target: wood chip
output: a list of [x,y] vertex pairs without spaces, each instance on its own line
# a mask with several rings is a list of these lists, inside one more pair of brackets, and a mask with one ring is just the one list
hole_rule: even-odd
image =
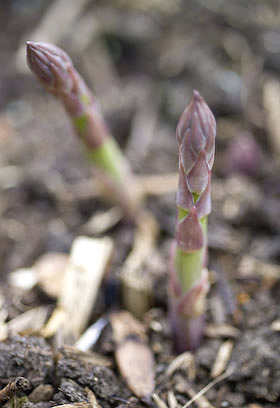
[[8,335],[8,328],[7,324],[3,323],[1,323],[0,326],[0,342],[5,341],[7,339]]
[[31,268],[23,268],[16,270],[9,274],[9,281],[11,285],[25,291],[33,289],[35,285],[38,285],[48,296],[56,298],[60,295],[66,267],[68,263],[68,255],[61,253],[51,252],[43,255],[39,258]]
[[45,338],[49,338],[54,336],[63,325],[64,321],[65,321],[67,316],[65,311],[62,307],[58,306],[57,306],[50,317],[46,324],[44,325],[40,331],[40,335]]
[[78,403],[68,404],[64,404],[52,407],[55,408],[92,408],[92,405],[90,403],[84,402],[80,402]]
[[152,279],[151,274],[145,274],[144,267],[146,261],[151,255],[154,250],[159,227],[153,215],[148,212],[144,212],[139,215],[137,222],[137,228],[132,250],[124,263],[120,273],[122,285],[122,298],[125,309],[127,309],[137,317],[142,317],[146,311],[150,308],[151,302],[153,282]]
[[10,273],[8,277],[10,285],[23,291],[28,291],[32,289],[37,283],[38,282],[38,278],[34,269],[32,268],[20,268]]
[[272,147],[276,157],[279,158],[280,152],[280,131],[279,127],[280,105],[280,81],[276,78],[271,77],[267,77],[264,82],[263,89],[263,103],[266,114],[266,119],[267,123],[268,133]]
[[68,255],[63,253],[50,252],[41,256],[36,262],[33,267],[35,271],[38,280],[37,284],[45,293],[51,297],[57,298],[61,293],[65,272],[67,267],[69,258]]
[[173,391],[168,391],[168,407],[171,408],[178,408],[181,406],[178,403],[178,402]]
[[166,371],[166,375],[169,377],[173,375],[176,370],[185,370],[187,373],[188,378],[190,381],[194,380],[196,373],[194,359],[193,354],[190,352],[185,352],[176,357],[168,366]]
[[96,235],[100,235],[105,233],[114,226],[122,219],[123,215],[122,210],[118,207],[114,207],[104,212],[96,212],[87,222],[83,227],[83,229],[87,234]]
[[236,328],[227,324],[216,325],[212,324],[207,324],[205,330],[205,335],[209,337],[214,338],[226,337],[235,338],[239,336],[240,331]]
[[152,397],[158,408],[168,408],[168,407],[165,403],[159,396],[158,394],[154,393],[153,392]]
[[210,374],[211,378],[215,378],[222,374],[225,370],[227,367],[227,365],[231,356],[233,348],[233,343],[230,341],[225,341],[220,347],[217,354],[216,359],[213,366]]
[[126,381],[129,388],[138,398],[147,398],[149,399],[154,389],[154,360],[153,355],[146,341],[144,326],[138,321],[128,312],[121,312],[112,314],[110,319],[113,331],[113,337],[116,343],[115,357],[120,372],[122,376]]
[[88,388],[86,388],[87,395],[89,403],[90,403],[92,408],[101,408],[101,407],[98,403],[95,395],[92,390],[91,390]]
[[85,328],[94,305],[103,278],[107,270],[112,257],[113,247],[113,241],[107,237],[100,239],[95,239],[84,237],[78,237],[74,242],[72,246],[61,295],[58,303],[64,310],[66,314],[66,318],[64,322],[64,326],[60,334],[60,341],[71,343],[76,341]]
[[7,323],[8,331],[13,334],[30,335],[38,334],[42,328],[47,318],[49,312],[49,308],[45,306],[37,307],[18,315]]
[[[2,167],[0,170],[0,190],[4,190],[16,187],[22,182],[24,177],[24,173],[22,167],[14,165],[10,165],[8,166]],[[1,143],[1,118],[0,120],[0,145]]]
[[276,331],[280,331],[280,320],[276,320],[272,322],[271,327],[270,325],[271,330]]

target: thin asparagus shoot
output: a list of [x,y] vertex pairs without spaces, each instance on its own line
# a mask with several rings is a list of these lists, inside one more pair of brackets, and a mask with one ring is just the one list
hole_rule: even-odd
[[176,199],[177,209],[177,216],[176,235],[171,255],[169,290],[170,296],[169,306],[171,323],[175,337],[175,344],[177,351],[191,350],[197,347],[203,334],[204,320],[204,307],[206,294],[208,290],[208,273],[205,267],[207,252],[207,217],[211,211],[210,187],[211,183],[211,170],[213,165],[215,150],[216,122],[210,109],[198,91],[194,91],[190,102],[183,113],[179,121],[176,132],[179,148],[179,182]]
[[47,91],[59,99],[64,107],[69,116],[76,133],[83,143],[88,160],[92,164],[94,172],[104,189],[106,194],[123,208],[125,214],[131,217],[134,215],[139,199],[128,163],[117,144],[111,135],[101,114],[98,101],[89,89],[81,76],[74,67],[71,59],[66,52],[52,44],[43,42],[27,41],[27,62],[31,70],[36,77]]

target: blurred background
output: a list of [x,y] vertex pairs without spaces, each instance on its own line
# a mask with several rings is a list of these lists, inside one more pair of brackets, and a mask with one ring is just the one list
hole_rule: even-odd
[[[218,123],[217,152],[213,185],[213,211],[210,222],[210,247],[230,254],[233,260],[245,252],[261,260],[280,261],[280,193],[279,170],[280,144],[280,85],[279,76],[280,54],[280,1],[237,0],[229,2],[224,0],[54,0],[5,0],[0,3],[0,224],[0,252],[1,274],[32,263],[41,254],[52,250],[68,252],[74,237],[83,232],[83,226],[94,212],[103,207],[89,187],[91,174],[65,113],[56,99],[46,94],[28,71],[25,60],[25,40],[49,41],[65,49],[98,98],[109,127],[129,159],[135,172],[145,174],[164,174],[177,171],[178,149],[175,134],[176,123],[191,96],[192,89],[198,89],[214,112]],[[159,219],[163,233],[171,239],[173,233],[176,213],[173,193],[148,203]]]

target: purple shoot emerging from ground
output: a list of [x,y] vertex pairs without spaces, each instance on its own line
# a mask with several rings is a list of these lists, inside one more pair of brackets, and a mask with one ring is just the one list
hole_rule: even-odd
[[139,202],[134,186],[134,181],[127,162],[125,158],[110,134],[103,118],[101,114],[98,101],[91,92],[82,78],[73,65],[72,61],[68,55],[61,49],[52,44],[40,42],[27,41],[27,62],[31,70],[47,91],[51,93],[59,99],[67,112],[70,118],[76,133],[82,141],[88,158],[99,181],[108,196],[117,202],[123,209],[125,214],[130,218],[134,217],[136,208]]
[[176,133],[179,146],[179,184],[177,194],[177,204],[178,212],[175,243],[172,251],[169,289],[170,297],[170,319],[174,331],[176,348],[178,352],[193,349],[197,347],[203,334],[205,297],[208,290],[208,273],[205,267],[207,251],[207,217],[211,210],[211,199],[210,195],[211,175],[215,151],[216,122],[213,114],[204,100],[197,91],[194,91],[191,101],[183,113],[179,121]]

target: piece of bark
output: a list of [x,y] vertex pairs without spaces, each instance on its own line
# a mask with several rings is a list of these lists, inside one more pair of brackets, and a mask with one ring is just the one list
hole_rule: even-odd
[[113,337],[116,343],[115,357],[120,372],[122,376],[126,381],[129,388],[138,398],[143,398],[148,401],[150,400],[155,385],[154,374],[154,360],[153,355],[147,343],[145,332],[143,325],[138,321],[129,313],[122,311],[124,312],[115,313],[111,315],[110,319],[113,331]]

